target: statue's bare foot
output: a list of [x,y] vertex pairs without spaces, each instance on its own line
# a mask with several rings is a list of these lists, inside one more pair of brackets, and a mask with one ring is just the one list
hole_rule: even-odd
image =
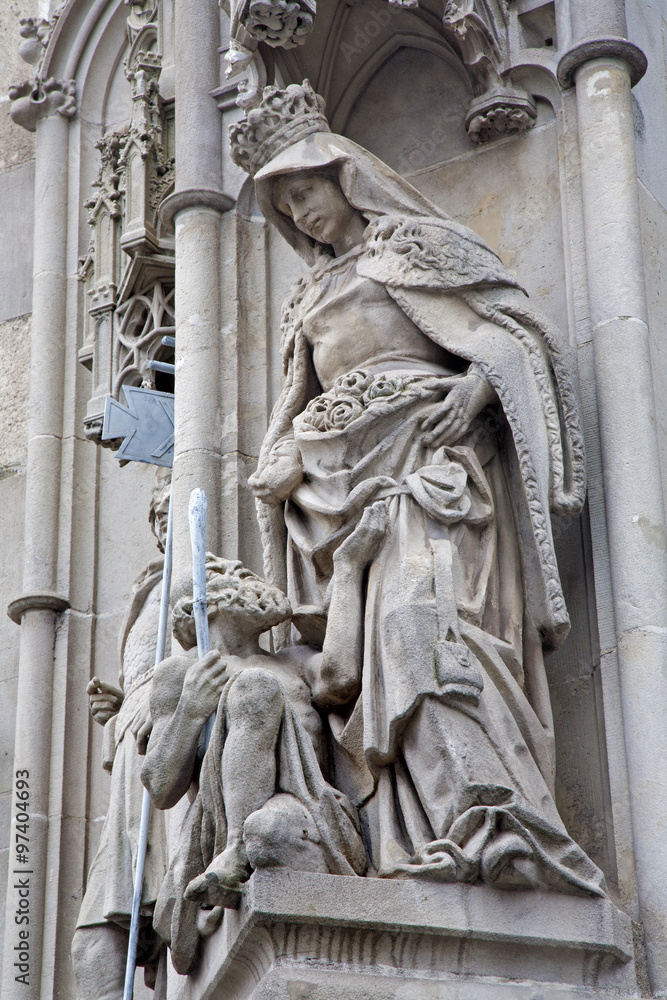
[[248,878],[249,868],[244,851],[234,847],[227,848],[215,858],[204,872],[188,884],[184,894],[185,899],[214,907],[235,908],[239,905],[243,884]]

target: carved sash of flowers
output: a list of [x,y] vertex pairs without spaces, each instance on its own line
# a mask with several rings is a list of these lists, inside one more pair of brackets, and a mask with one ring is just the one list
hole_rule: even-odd
[[323,432],[335,430],[342,430],[359,417],[374,403],[380,401],[387,403],[402,396],[411,387],[430,377],[421,375],[375,375],[363,369],[358,369],[340,377],[329,391],[311,400],[305,410],[298,419],[301,431],[314,431]]

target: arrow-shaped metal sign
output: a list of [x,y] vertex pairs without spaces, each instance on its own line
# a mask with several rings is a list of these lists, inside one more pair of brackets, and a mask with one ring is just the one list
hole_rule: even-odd
[[117,459],[125,461],[138,461],[163,466],[172,466],[174,449],[174,394],[131,386],[122,386],[128,406],[124,406],[110,396],[106,396],[102,435],[102,440],[125,438],[116,455]]

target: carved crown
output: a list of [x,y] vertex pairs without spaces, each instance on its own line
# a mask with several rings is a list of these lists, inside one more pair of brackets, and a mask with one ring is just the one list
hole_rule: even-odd
[[329,132],[330,128],[324,114],[325,102],[313,89],[308,80],[304,80],[302,85],[291,84],[284,91],[272,86],[264,87],[260,104],[248,112],[245,119],[230,127],[231,156],[234,162],[252,176],[285,149],[315,132]]

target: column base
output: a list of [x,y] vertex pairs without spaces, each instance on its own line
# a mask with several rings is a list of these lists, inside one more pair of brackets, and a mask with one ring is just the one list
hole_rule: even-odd
[[220,928],[204,943],[200,965],[184,985],[183,996],[189,1000],[525,1000],[591,1000],[603,997],[639,997],[634,968],[631,920],[608,900],[528,891],[500,891],[484,886],[450,885],[277,871],[255,873],[246,886],[239,911],[227,910]]

